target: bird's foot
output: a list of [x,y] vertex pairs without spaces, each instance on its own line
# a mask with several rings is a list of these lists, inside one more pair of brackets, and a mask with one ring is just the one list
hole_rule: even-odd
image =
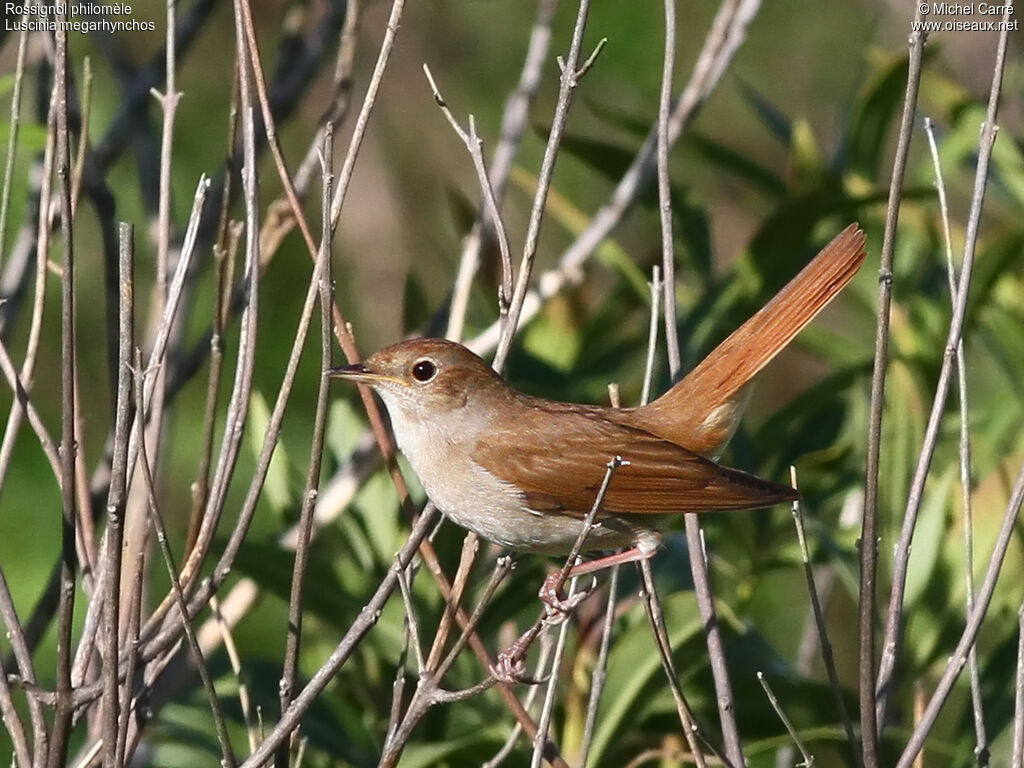
[[566,598],[561,595],[560,582],[564,582],[562,570],[557,570],[548,575],[544,581],[538,593],[539,598],[544,605],[544,615],[542,620],[547,624],[554,625],[562,623],[578,605],[590,595],[596,585],[596,580],[588,587]]
[[526,654],[537,633],[531,629],[498,654],[497,659],[490,669],[491,674],[500,682],[511,685],[521,683],[532,685],[544,682],[544,680],[534,678],[527,673],[525,663]]

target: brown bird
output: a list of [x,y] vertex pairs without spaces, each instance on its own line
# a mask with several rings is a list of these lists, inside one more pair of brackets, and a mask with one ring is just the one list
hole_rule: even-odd
[[333,376],[371,385],[382,398],[390,414],[398,446],[407,457],[431,500],[453,521],[491,541],[514,550],[564,554],[570,551],[596,498],[610,460],[619,456],[624,462],[613,475],[584,550],[633,548],[615,561],[649,557],[661,540],[656,530],[664,516],[687,512],[759,508],[798,498],[795,489],[714,463],[736,427],[751,379],[851,280],[864,260],[864,233],[852,224],[829,243],[788,285],[686,376],[652,404],[635,408],[614,408],[558,402],[532,397],[514,390],[475,354],[457,343],[436,339],[413,339],[384,348],[361,363],[332,370]]

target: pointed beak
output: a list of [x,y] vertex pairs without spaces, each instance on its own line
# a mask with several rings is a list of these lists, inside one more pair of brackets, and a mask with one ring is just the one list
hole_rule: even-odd
[[334,378],[372,385],[381,382],[387,381],[405,384],[401,380],[391,376],[374,371],[361,362],[355,364],[342,366],[329,369],[327,373],[329,377]]

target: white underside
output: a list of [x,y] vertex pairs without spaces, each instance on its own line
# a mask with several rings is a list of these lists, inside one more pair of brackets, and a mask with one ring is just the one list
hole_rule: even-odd
[[[486,471],[437,432],[432,432],[428,422],[407,418],[394,425],[397,442],[418,476],[428,496],[447,517],[457,524],[499,545],[515,550],[562,554],[570,552],[582,527],[582,520],[568,515],[530,510],[523,502],[522,494],[509,483]],[[617,518],[605,518],[591,529],[583,550],[613,549],[638,545],[650,552],[657,548],[660,538],[656,532]],[[459,434],[458,428],[449,423],[447,430]],[[381,393],[387,404],[387,393]]]

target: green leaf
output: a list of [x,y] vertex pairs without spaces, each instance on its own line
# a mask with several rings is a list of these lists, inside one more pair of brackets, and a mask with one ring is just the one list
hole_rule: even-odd
[[[869,178],[876,178],[883,157],[888,157],[889,144],[886,140],[893,128],[902,107],[907,84],[908,64],[908,53],[904,51],[883,61],[864,88],[855,105],[848,136],[849,168]],[[927,62],[936,51],[930,47],[925,49],[924,55]]]
[[745,181],[770,197],[779,198],[786,194],[786,183],[776,174],[754,160],[710,137],[694,133],[684,138],[684,146],[694,152],[701,160],[718,169],[731,174]]
[[[599,261],[608,268],[618,273],[627,280],[637,294],[644,297],[649,296],[647,278],[621,246],[613,238],[607,238],[598,246],[596,254]],[[547,204],[547,213],[574,236],[579,236],[592,220],[572,202],[553,187],[549,192]],[[538,178],[519,166],[514,166],[511,173],[511,181],[527,194],[531,194]]]
[[[294,503],[288,477],[289,462],[284,444],[279,441],[274,449],[262,495],[270,504],[275,512],[282,513],[291,508]],[[254,389],[251,395],[247,429],[250,445],[254,458],[258,458],[270,420],[270,411],[261,392]]]
[[[314,615],[337,629],[345,630],[361,604],[360,598],[352,595],[343,586],[329,558],[323,557],[323,548],[319,541],[311,549],[305,577],[307,586],[303,594],[303,611]],[[261,542],[247,541],[240,551],[235,566],[237,571],[249,577],[264,590],[279,597],[285,604],[289,601],[295,552],[285,549],[275,542]],[[224,542],[219,541],[220,549]]]
[[954,464],[950,464],[943,471],[937,482],[930,484],[926,489],[919,512],[909,560],[904,602],[908,609],[912,608],[921,597],[933,577],[941,552],[948,528],[948,514],[954,481],[958,476],[958,467]]
[[823,154],[810,125],[806,119],[798,119],[793,125],[791,148],[791,158],[792,174],[794,182],[793,186],[798,191],[808,190],[815,191],[823,187],[829,175],[829,170],[825,162]]
[[325,435],[325,443],[329,450],[339,461],[343,461],[350,457],[365,429],[365,422],[356,409],[348,400],[341,398],[334,398],[330,403]]
[[741,95],[746,102],[750,105],[772,135],[784,146],[790,146],[792,126],[788,117],[777,107],[758,91],[741,78],[737,78]]
[[[615,735],[628,727],[638,707],[642,706],[641,696],[652,679],[662,674],[660,658],[656,650],[650,625],[645,621],[638,621],[615,640],[609,658],[606,683],[589,761],[594,765],[600,764]],[[671,648],[676,649],[702,632],[702,624],[694,595],[690,592],[675,592],[662,601]]]
[[361,516],[368,541],[380,563],[389,563],[401,545],[399,539],[401,532],[399,517],[399,506],[397,493],[387,471],[381,470],[372,475],[362,487],[352,503]]
[[624,130],[640,138],[646,137],[651,131],[655,125],[656,115],[629,114],[625,112],[618,103],[611,106],[605,105],[590,96],[585,96],[584,101],[591,111],[610,125]]

